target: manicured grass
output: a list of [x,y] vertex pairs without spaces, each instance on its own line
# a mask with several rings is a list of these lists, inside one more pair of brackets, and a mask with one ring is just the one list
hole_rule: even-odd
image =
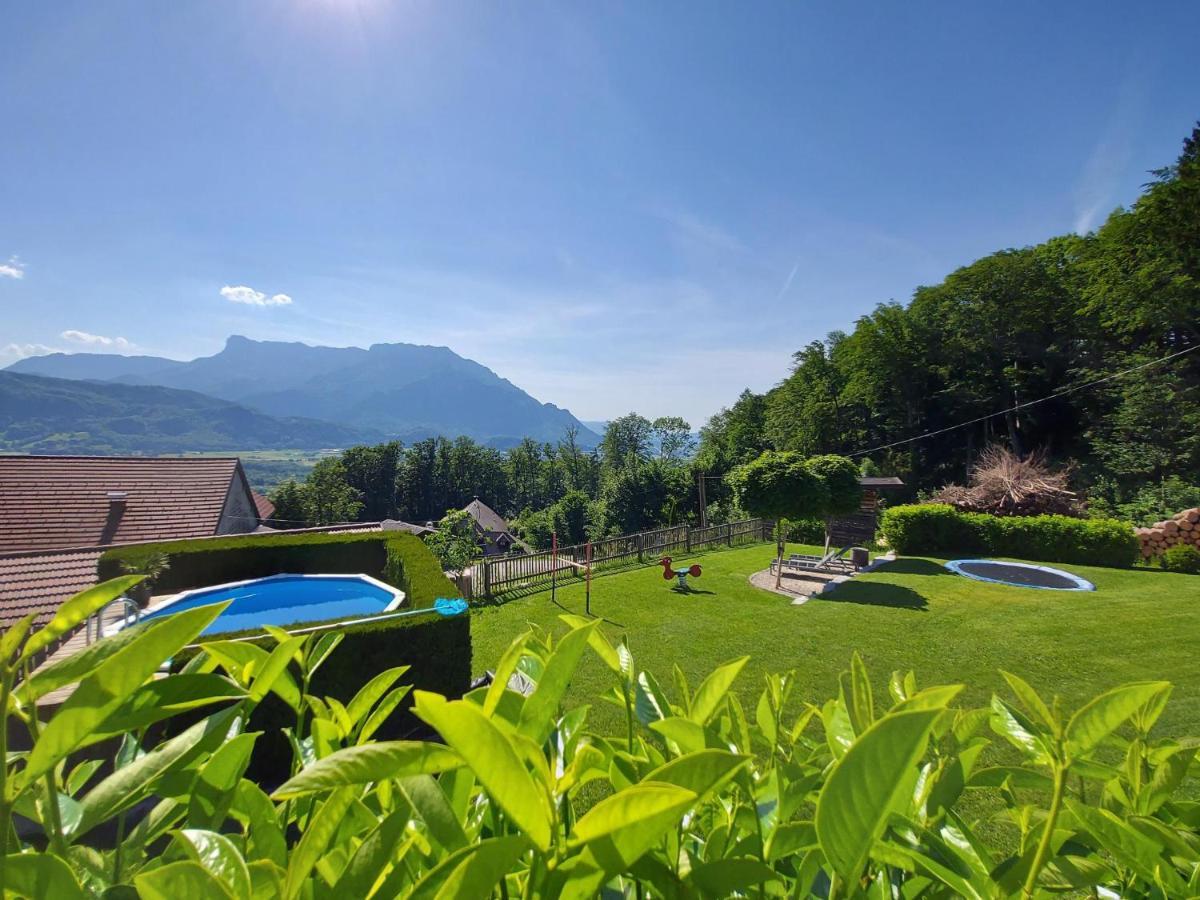
[[[909,558],[854,579],[826,598],[793,607],[786,597],[752,588],[747,576],[766,567],[774,552],[771,544],[675,559],[676,568],[699,561],[705,569],[692,594],[676,594],[656,566],[594,579],[591,611],[608,620],[602,627],[613,641],[626,634],[637,665],[654,673],[672,696],[671,666],[678,663],[693,687],[717,664],[746,654],[752,658],[736,684],[742,700],[752,710],[766,672],[794,669],[800,674],[799,698],[820,703],[837,692],[837,674],[847,668],[853,651],[860,651],[882,696],[891,671],[914,669],[920,686],[962,682],[969,687],[960,699],[963,704],[985,705],[994,691],[1009,696],[999,669],[1019,673],[1048,698],[1057,693],[1069,711],[1101,691],[1130,680],[1166,679],[1176,687],[1159,727],[1164,734],[1200,735],[1200,577],[1153,571],[1067,566],[1098,586],[1094,593],[1056,592],[985,584],[946,572],[937,560]],[[559,608],[546,591],[473,613],[474,672],[493,667],[508,643],[531,623],[562,633],[561,612],[583,613],[584,591],[578,584],[558,590]],[[596,658],[587,656],[576,677],[567,703],[591,703],[590,724],[599,731],[620,731],[624,712],[597,699],[613,682]]]

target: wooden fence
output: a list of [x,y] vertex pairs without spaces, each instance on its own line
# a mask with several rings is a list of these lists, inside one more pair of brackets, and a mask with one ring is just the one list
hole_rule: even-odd
[[[591,541],[591,567],[593,574],[607,570],[656,563],[664,555],[744,545],[769,540],[774,523],[763,519],[751,519],[727,524],[698,528],[682,525]],[[549,583],[555,577],[562,579],[583,577],[588,563],[588,544],[582,544],[531,553],[488,557],[477,560],[461,572],[456,580],[462,595],[469,600],[491,599],[509,592],[536,588]]]

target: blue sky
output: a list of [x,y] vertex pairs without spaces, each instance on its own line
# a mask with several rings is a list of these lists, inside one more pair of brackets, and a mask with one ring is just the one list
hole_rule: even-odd
[[444,344],[589,420],[635,409],[648,415],[683,414],[696,426],[747,386],[761,391],[784,376],[794,349],[988,252],[1098,225],[1111,209],[1135,199],[1149,169],[1171,162],[1200,110],[1200,71],[1194,56],[1200,4],[1008,3],[395,3],[382,0],[179,0],[169,3],[10,3],[0,15],[0,364],[43,348],[151,353],[187,359],[217,351],[228,334],[339,345],[395,341]]

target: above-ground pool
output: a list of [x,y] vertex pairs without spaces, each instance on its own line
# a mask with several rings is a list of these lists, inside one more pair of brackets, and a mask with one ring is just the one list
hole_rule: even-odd
[[1074,574],[1050,567],[1023,563],[978,559],[948,561],[944,566],[956,573],[975,580],[1012,586],[1065,591],[1091,591],[1096,589],[1092,583]]
[[265,625],[285,626],[350,618],[363,618],[391,611],[402,603],[405,596],[403,592],[367,575],[279,575],[183,592],[141,616],[142,621],[163,617],[180,611],[227,600],[233,601],[201,634],[207,635],[260,628]]

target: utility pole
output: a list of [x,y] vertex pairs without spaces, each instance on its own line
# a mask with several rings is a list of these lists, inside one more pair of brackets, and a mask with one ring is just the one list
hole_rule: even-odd
[[706,500],[705,487],[705,476],[703,472],[698,472],[699,499],[700,524],[701,528],[707,528]]

